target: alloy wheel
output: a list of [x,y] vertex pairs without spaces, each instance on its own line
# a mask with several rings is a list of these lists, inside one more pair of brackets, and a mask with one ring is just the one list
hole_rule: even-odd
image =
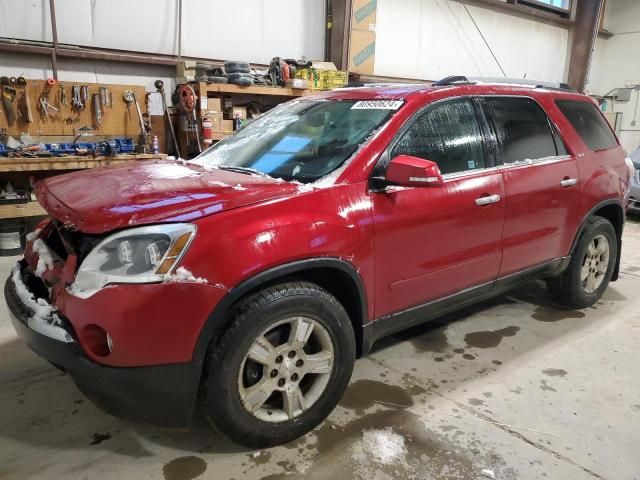
[[608,239],[603,235],[597,235],[588,245],[582,265],[580,278],[584,291],[588,294],[595,292],[603,282],[609,265],[610,257],[610,249]]
[[309,409],[321,396],[329,382],[333,368],[335,355],[333,342],[327,330],[320,322],[308,317],[296,316],[281,320],[269,327],[257,337],[243,359],[237,379],[238,391],[242,405],[248,413],[263,421],[270,422],[281,422],[294,419]]

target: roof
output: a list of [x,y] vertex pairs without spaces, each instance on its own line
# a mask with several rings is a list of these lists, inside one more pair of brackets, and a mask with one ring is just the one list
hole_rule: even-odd
[[575,96],[582,96],[560,84],[555,84],[547,82],[538,82],[526,80],[514,80],[508,79],[509,83],[505,83],[505,79],[475,79],[464,82],[459,82],[448,84],[427,84],[423,83],[409,84],[370,84],[360,87],[345,87],[326,92],[319,93],[310,98],[355,99],[384,99],[395,100],[408,99],[415,96],[444,91],[458,91],[462,94],[478,95],[495,94],[522,94],[534,91],[537,93],[560,94]]

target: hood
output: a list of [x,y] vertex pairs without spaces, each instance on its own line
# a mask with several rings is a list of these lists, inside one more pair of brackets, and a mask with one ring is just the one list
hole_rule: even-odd
[[181,164],[171,161],[131,162],[125,165],[71,173],[50,178],[38,183],[37,188],[38,201],[53,218],[72,225],[84,233],[97,234],[129,226],[166,222],[190,221],[219,212],[289,195],[296,191],[298,185],[271,179],[215,169],[210,170],[188,163]]

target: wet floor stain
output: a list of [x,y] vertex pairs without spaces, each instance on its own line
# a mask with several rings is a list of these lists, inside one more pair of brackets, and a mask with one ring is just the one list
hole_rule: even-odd
[[640,404],[636,404],[631,406],[632,410],[637,411],[635,412],[640,412]]
[[420,330],[410,329],[393,335],[394,338],[404,341],[410,341],[411,343],[417,351],[421,352],[444,353],[450,349],[447,336],[445,332],[445,327],[439,327],[441,328],[432,329],[425,333],[420,334],[416,333]]
[[543,322],[551,323],[569,319],[580,319],[585,317],[585,313],[580,311],[564,309],[557,307],[557,308],[545,306],[538,306],[531,316],[534,319]]
[[477,358],[474,355],[465,353],[462,357],[467,360],[474,360]]
[[498,360],[492,360],[492,362],[493,364],[498,366],[503,364],[503,362]]
[[413,406],[413,402],[411,394],[401,387],[396,385],[391,385],[378,381],[363,379],[353,383],[348,387],[339,404],[344,408],[353,409],[359,414],[376,404],[377,401],[406,406]]
[[464,340],[468,347],[483,348],[494,348],[498,346],[505,337],[511,337],[516,335],[520,328],[516,326],[510,326],[494,331],[485,331],[473,332],[465,335]]
[[548,376],[557,377],[563,377],[567,375],[567,371],[563,369],[547,368],[549,369],[542,370],[542,373]]
[[90,445],[97,445],[112,438],[112,435],[109,433],[103,434],[95,433],[94,432],[92,442],[91,440]]
[[457,348],[453,350],[455,353],[459,354],[463,354],[465,353],[465,349],[461,348]]
[[163,466],[163,475],[165,480],[192,480],[202,475],[207,469],[207,465],[206,461],[199,457],[195,456],[182,456],[184,457],[179,457],[169,462]]
[[[475,478],[478,470],[472,461],[481,459],[472,454],[457,441],[451,441],[441,434],[427,429],[421,417],[403,409],[395,410],[382,410],[358,417],[340,428],[333,428],[326,422],[316,433],[318,455],[303,477],[294,475],[290,479],[303,478],[307,480],[331,478],[351,478],[356,480],[401,478],[405,479],[422,478]],[[364,448],[364,432],[370,429],[388,431],[403,437],[405,450],[401,456],[388,464],[377,462],[375,453]],[[444,431],[454,429],[446,427]]]
[[254,454],[250,455],[251,460],[256,464],[259,465],[267,464],[270,460],[272,455],[269,451],[262,451],[257,454],[258,455]]
[[469,404],[473,406],[483,406],[485,405],[485,401],[480,399],[474,398],[470,398],[468,401]]
[[548,384],[546,380],[541,380],[541,384],[540,389],[544,391],[557,392],[557,390],[549,385]]

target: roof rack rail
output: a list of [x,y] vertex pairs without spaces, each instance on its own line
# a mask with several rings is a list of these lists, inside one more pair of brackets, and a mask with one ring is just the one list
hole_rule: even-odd
[[433,83],[432,86],[445,86],[457,84],[470,84],[474,83],[469,80],[466,76],[455,75],[451,75],[444,78]]
[[550,82],[526,79],[482,77],[449,76],[431,84],[434,86],[445,86],[466,84],[485,83],[511,84],[531,86],[535,88],[542,88],[555,90],[570,91],[576,91],[566,83]]

